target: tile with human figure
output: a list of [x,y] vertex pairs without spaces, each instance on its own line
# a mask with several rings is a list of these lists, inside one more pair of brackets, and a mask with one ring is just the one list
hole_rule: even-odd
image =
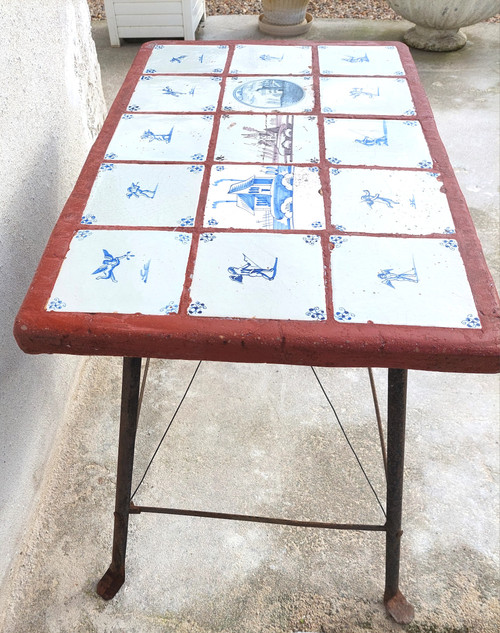
[[364,75],[399,76],[405,74],[397,48],[392,45],[378,45],[363,44],[359,45],[322,45],[318,46],[320,74],[343,75]]
[[154,48],[147,62],[143,72],[147,74],[167,73],[172,74],[187,74],[222,73],[225,68],[229,47],[223,44],[212,45],[157,44]]
[[144,75],[137,84],[127,107],[128,112],[211,112],[216,110],[220,94],[221,76],[207,77],[181,76],[155,76]]

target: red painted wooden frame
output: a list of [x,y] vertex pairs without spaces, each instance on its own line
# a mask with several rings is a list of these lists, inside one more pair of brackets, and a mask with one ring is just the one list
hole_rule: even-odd
[[[182,228],[194,235],[178,314],[160,315],[52,312],[45,309],[62,263],[67,253],[71,239],[82,226],[80,222],[88,197],[112,136],[156,44],[176,45],[180,42],[155,41],[142,46],[121,88],[51,236],[33,280],[15,322],[14,333],[19,346],[27,353],[53,353],[298,364],[325,366],[362,366],[487,373],[500,372],[500,313],[499,300],[466,204],[439,136],[430,107],[408,48],[399,42],[336,42],[320,44],[360,46],[395,46],[399,51],[414,103],[433,161],[430,171],[439,172],[455,224],[456,233],[453,237],[458,243],[481,322],[481,329],[470,329],[343,323],[333,319],[329,235],[340,234],[330,222],[330,186],[326,161],[319,166],[326,209],[326,229],[321,232],[326,275],[327,320],[320,322],[257,319],[188,317],[189,286],[196,256],[199,234],[204,231],[202,221],[208,186],[209,168],[214,162],[215,145],[221,114],[222,89],[212,133],[194,228]],[[279,42],[280,46],[310,45],[313,56],[313,76],[316,104],[311,114],[321,118],[319,95],[318,44],[306,41]],[[227,80],[235,42],[227,41],[183,42],[183,46],[228,44],[229,54],[222,78],[223,86]],[[108,228],[147,230],[149,227],[93,227],[92,231]],[[245,44],[273,44],[268,41],[246,42]],[[320,149],[324,157],[324,139],[320,136]],[[406,116],[385,117],[389,119],[415,118]],[[424,236],[398,235],[403,238]],[[435,233],[432,237],[450,237]],[[173,230],[150,227],[155,230]]]

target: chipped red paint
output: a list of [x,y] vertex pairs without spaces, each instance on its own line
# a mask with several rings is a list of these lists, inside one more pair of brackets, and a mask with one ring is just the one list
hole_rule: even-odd
[[[82,226],[80,222],[88,197],[109,143],[119,121],[126,109],[137,82],[155,45],[179,44],[178,42],[154,41],[142,46],[111,108],[107,119],[90,153],[50,238],[37,271],[15,322],[14,333],[19,346],[27,353],[56,353],[90,355],[103,355],[337,366],[363,366],[487,373],[500,372],[500,313],[499,300],[466,204],[439,136],[430,107],[408,48],[399,42],[355,42],[321,43],[331,45],[394,46],[398,49],[423,131],[433,159],[432,171],[439,172],[455,223],[456,233],[453,237],[458,242],[481,321],[481,329],[464,329],[345,323],[333,321],[333,313],[328,234],[337,233],[326,212],[326,228],[322,234],[325,269],[327,320],[319,322],[226,318],[188,317],[189,289],[198,243],[197,238],[193,240],[178,314],[155,316],[136,314],[100,314],[47,312],[45,308],[72,237]],[[219,106],[214,122],[194,228],[182,228],[196,237],[203,231],[202,220],[221,112]],[[230,50],[223,76],[223,85],[227,78],[235,41],[193,41],[181,45],[228,45]],[[329,165],[320,165],[321,186],[327,209],[330,205]],[[318,44],[308,41],[278,41],[279,46],[311,45],[313,53],[313,69],[318,69]],[[319,95],[319,74],[313,71],[315,107],[310,114],[321,117]],[[320,125],[320,151],[325,156],[323,130]],[[119,227],[121,229],[148,230],[148,227]],[[118,227],[93,226],[92,231]],[[389,119],[415,118],[404,116],[385,116]],[[263,44],[262,40],[245,44]],[[397,235],[402,238],[419,236]]]

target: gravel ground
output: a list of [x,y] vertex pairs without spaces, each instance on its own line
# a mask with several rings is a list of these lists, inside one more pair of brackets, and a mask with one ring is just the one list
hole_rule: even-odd
[[[330,0],[326,1],[310,0],[308,11],[314,16],[320,18],[358,18],[388,20],[396,20],[401,19],[388,5],[384,0]],[[230,14],[259,14],[261,10],[261,0],[206,0],[207,16]],[[104,0],[88,0],[91,17],[98,20],[105,19]],[[490,22],[500,22],[500,14],[488,20]]]

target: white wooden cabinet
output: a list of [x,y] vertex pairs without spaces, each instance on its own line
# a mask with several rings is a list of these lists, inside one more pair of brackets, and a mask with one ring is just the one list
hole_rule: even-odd
[[159,39],[182,38],[189,40],[195,40],[195,32],[201,19],[205,17],[205,0],[105,0],[105,7],[111,46],[120,46],[120,38],[142,38]]

